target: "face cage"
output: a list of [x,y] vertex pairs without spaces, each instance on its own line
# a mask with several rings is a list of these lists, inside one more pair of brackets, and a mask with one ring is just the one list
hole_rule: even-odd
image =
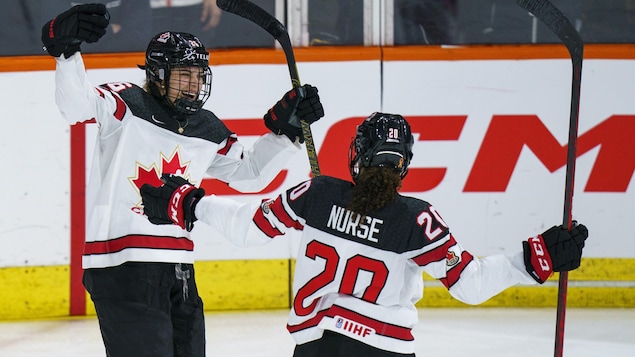
[[[164,103],[178,113],[188,115],[196,114],[208,100],[212,90],[212,69],[208,66],[199,65],[195,63],[190,66],[195,67],[203,68],[203,82],[201,88],[198,92],[197,98],[193,100],[188,98],[178,98],[173,103],[168,96],[170,89],[170,77],[173,69],[177,69],[186,65],[175,66],[168,64],[163,66],[151,65],[146,62],[145,68],[146,72],[146,78],[149,84],[151,93],[155,96],[163,99]],[[162,83],[166,84],[164,85],[165,94],[160,94],[159,89]]]
[[[177,66],[167,70],[163,81],[165,84],[165,93],[163,96],[164,100],[178,113],[188,115],[192,115],[198,112],[209,98],[211,92],[212,74],[210,66],[203,67],[198,65],[199,68],[203,68],[202,80],[203,82],[196,99],[192,99],[184,97],[178,98],[173,102],[169,99],[168,95],[170,90],[170,78],[173,70],[179,69]],[[195,64],[194,67],[198,67]]]
[[[206,66],[203,70],[201,87],[198,92],[196,99],[192,99],[184,97],[178,98],[172,104],[176,112],[178,113],[190,115],[195,114],[201,109],[211,94],[212,86],[212,69]],[[166,81],[166,92],[165,96],[167,97],[169,91],[169,77]],[[170,100],[166,98],[169,102]]]

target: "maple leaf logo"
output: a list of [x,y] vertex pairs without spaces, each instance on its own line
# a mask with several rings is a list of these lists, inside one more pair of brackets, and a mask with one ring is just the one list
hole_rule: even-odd
[[446,265],[449,267],[451,267],[459,263],[460,259],[460,257],[456,255],[453,251],[448,251],[446,255]]
[[[162,174],[172,174],[177,175],[189,180],[189,176],[188,169],[190,162],[181,163],[180,148],[177,146],[173,152],[168,156],[167,156],[160,152],[160,163],[152,163],[149,167],[137,162],[135,166],[135,175],[128,178],[129,182],[133,185],[140,197],[139,189],[146,183],[156,187],[163,185],[161,179]],[[137,207],[141,206],[141,201],[138,202]]]

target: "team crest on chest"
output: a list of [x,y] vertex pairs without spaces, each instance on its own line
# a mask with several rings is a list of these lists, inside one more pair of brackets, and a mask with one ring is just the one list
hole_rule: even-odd
[[[136,162],[134,170],[134,176],[129,176],[128,180],[141,198],[139,191],[144,184],[149,184],[156,187],[161,186],[163,183],[161,179],[162,174],[172,174],[177,175],[189,180],[189,174],[188,169],[190,162],[182,162],[179,145],[177,146],[173,152],[167,156],[161,153],[158,162],[154,162],[147,164]],[[131,209],[138,213],[143,213],[143,209],[141,207],[141,200]]]

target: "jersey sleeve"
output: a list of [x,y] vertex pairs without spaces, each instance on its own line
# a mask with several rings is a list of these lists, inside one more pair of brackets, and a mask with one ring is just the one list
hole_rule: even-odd
[[67,59],[62,56],[56,59],[55,83],[56,87],[55,92],[56,103],[63,117],[70,125],[95,119],[100,126],[101,135],[106,135],[121,124],[121,118],[115,118],[116,113],[122,109],[117,107],[122,105],[123,101],[117,100],[111,92],[94,87],[88,80],[83,60],[81,54],[77,52]]
[[[460,245],[440,217],[433,208],[429,206],[428,211],[437,214],[424,215],[425,211],[419,217],[418,223],[421,227],[420,234],[423,240],[429,239],[429,243],[413,253],[411,259],[428,274],[442,283],[448,290],[453,297],[462,302],[474,305],[480,304],[506,289],[517,284],[530,285],[537,284],[525,270],[523,261],[522,252],[511,255],[493,255],[481,258],[475,256]],[[428,238],[434,234],[436,228],[442,226],[447,230],[432,239]]]
[[286,137],[267,133],[258,139],[251,148],[247,149],[241,144],[233,134],[223,141],[220,145],[220,149],[207,173],[211,176],[227,183],[233,188],[241,192],[257,192],[265,188],[276,176],[296,153],[300,151],[301,145],[290,142]]
[[197,204],[195,214],[198,219],[216,229],[235,245],[243,247],[266,244],[276,237],[283,236],[290,232],[301,232],[304,227],[304,220],[295,214],[289,205],[288,198],[299,187],[304,187],[310,184],[310,180],[278,196],[274,199],[241,203],[234,200],[213,195],[204,197]]
[[497,254],[481,258],[475,257],[465,268],[460,274],[460,278],[453,286],[449,287],[450,294],[455,298],[465,303],[475,305],[486,301],[509,287],[516,285],[534,285],[538,283],[528,275],[524,267],[522,251],[512,255]]
[[195,214],[199,221],[203,222],[220,232],[223,236],[234,244],[241,247],[260,245],[268,243],[271,239],[259,232],[254,225],[253,218],[256,211],[260,209],[259,202],[242,203],[234,200],[214,195],[210,195],[202,198],[198,203],[195,210]]
[[454,298],[467,304],[477,305],[482,303],[506,289],[517,284],[532,285],[537,284],[527,273],[524,268],[522,252],[511,255],[493,255],[481,258],[474,256],[457,242],[452,234],[448,234],[446,237],[424,248],[421,253],[413,257],[413,261],[423,268],[425,272],[442,283]]

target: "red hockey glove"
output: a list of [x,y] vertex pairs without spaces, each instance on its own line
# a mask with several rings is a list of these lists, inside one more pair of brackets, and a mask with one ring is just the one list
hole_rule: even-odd
[[563,226],[555,226],[537,236],[531,238],[523,242],[524,259],[526,268],[530,275],[538,282],[542,284],[549,278],[554,271],[557,272],[574,270],[580,266],[582,251],[589,233],[585,226],[574,221],[572,229],[569,231]]
[[80,51],[80,46],[81,42],[97,42],[106,32],[110,17],[104,4],[85,4],[83,5],[77,5],[59,15],[45,24],[42,29],[42,41],[44,48],[51,56],[58,57],[62,54],[67,58],[76,52]]
[[144,213],[153,224],[175,224],[188,231],[193,230],[193,224],[197,219],[194,213],[196,205],[205,194],[203,189],[197,188],[181,177],[170,174],[163,174],[162,177],[164,184],[158,188],[145,183],[140,189],[144,207]]
[[295,88],[287,92],[264,116],[265,125],[274,133],[278,135],[286,135],[293,143],[298,138],[302,144],[304,141],[300,121],[303,120],[309,124],[313,123],[324,116],[324,110],[319,97],[317,88],[307,84],[300,87]]

